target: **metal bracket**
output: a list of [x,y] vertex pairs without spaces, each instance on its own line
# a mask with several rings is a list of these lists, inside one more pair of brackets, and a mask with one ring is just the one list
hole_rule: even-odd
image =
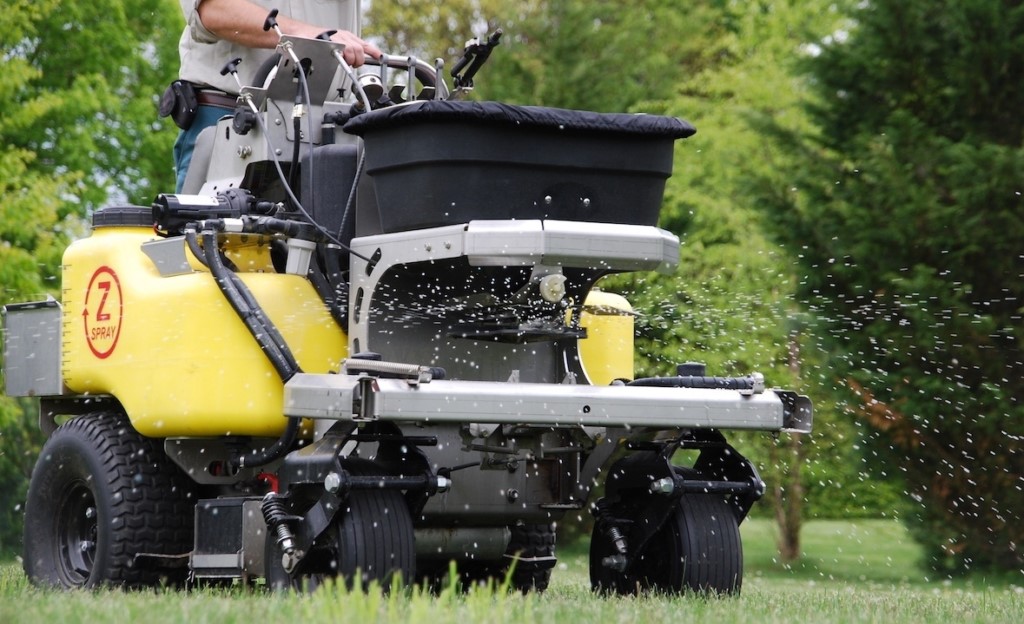
[[352,414],[353,414],[352,420],[358,422],[368,422],[376,420],[375,411],[375,397],[377,392],[379,392],[379,387],[377,378],[367,375],[363,375],[359,377],[356,390],[353,396]]
[[153,240],[142,243],[141,250],[153,263],[162,278],[193,273],[193,269],[187,260],[185,236],[178,236],[165,239]]
[[813,408],[810,398],[790,391],[775,390],[783,405],[783,424],[782,431],[794,433],[810,433],[813,425]]

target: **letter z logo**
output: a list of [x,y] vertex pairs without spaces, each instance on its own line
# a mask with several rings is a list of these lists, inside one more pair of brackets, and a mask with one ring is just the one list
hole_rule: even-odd
[[123,311],[123,302],[121,286],[116,273],[110,267],[101,266],[93,273],[86,292],[82,313],[85,338],[89,349],[96,358],[107,359],[115,350],[120,334]]

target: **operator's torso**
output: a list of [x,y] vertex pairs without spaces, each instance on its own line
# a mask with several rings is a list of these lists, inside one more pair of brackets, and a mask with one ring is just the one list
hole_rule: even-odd
[[[238,87],[231,75],[221,76],[220,71],[228,61],[237,58],[242,59],[239,69],[239,78],[247,84],[265,61],[274,54],[274,50],[250,48],[219,38],[204,27],[199,18],[196,8],[202,0],[179,0],[187,23],[179,41],[179,52],[181,63],[179,79],[215,88],[230,93],[237,93]],[[328,29],[348,30],[356,34],[360,32],[358,0],[250,0],[255,4],[265,7],[268,13],[276,7],[285,15],[312,24],[322,24]]]

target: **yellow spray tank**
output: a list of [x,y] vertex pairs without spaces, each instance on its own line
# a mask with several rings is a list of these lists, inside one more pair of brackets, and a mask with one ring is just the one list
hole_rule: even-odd
[[633,364],[634,344],[634,320],[632,307],[622,295],[594,289],[586,297],[579,324],[587,330],[587,337],[579,341],[580,356],[591,383],[595,385],[607,385],[617,379],[633,380],[634,374]]
[[[155,437],[241,435],[277,437],[288,422],[283,415],[283,382],[220,291],[209,271],[189,253],[187,272],[163,276],[153,259],[142,250],[145,243],[156,241],[149,208],[127,207],[97,211],[92,236],[72,243],[63,256],[63,374],[66,387],[78,394],[108,394],[117,398],[140,434]],[[225,245],[224,252],[291,349],[305,373],[335,372],[347,354],[347,337],[305,277],[273,272],[268,237],[236,236]]]

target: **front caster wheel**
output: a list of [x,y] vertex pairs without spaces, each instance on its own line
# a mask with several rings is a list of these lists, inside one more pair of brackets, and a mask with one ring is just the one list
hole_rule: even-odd
[[[281,552],[272,538],[268,535],[266,555],[267,584],[274,590],[312,591],[328,578],[334,578],[350,587],[367,588],[373,582],[388,590],[396,576],[406,585],[415,579],[415,541],[409,508],[400,491],[393,489],[358,489],[350,492],[331,524],[317,539],[311,551],[290,576],[281,564]],[[372,462],[349,460],[343,465],[350,474],[364,476],[380,475],[380,470]]]
[[709,494],[685,494],[680,499],[674,511],[631,564],[623,569],[610,564],[609,558],[618,554],[613,541],[604,533],[595,529],[590,547],[590,571],[592,590],[603,593],[630,594],[647,591],[674,593],[690,591],[708,594],[739,594],[742,582],[743,563],[742,548],[736,515],[722,496]]
[[[498,588],[508,579],[508,589],[523,593],[544,592],[548,588],[553,568],[556,562],[555,550],[556,538],[555,526],[550,523],[520,524],[509,526],[510,537],[505,554],[501,559],[485,561],[466,559],[456,561],[457,587],[462,591],[467,591],[474,585],[493,583]],[[423,571],[423,581],[434,591],[440,591],[449,581],[449,562],[440,563],[434,560]]]

